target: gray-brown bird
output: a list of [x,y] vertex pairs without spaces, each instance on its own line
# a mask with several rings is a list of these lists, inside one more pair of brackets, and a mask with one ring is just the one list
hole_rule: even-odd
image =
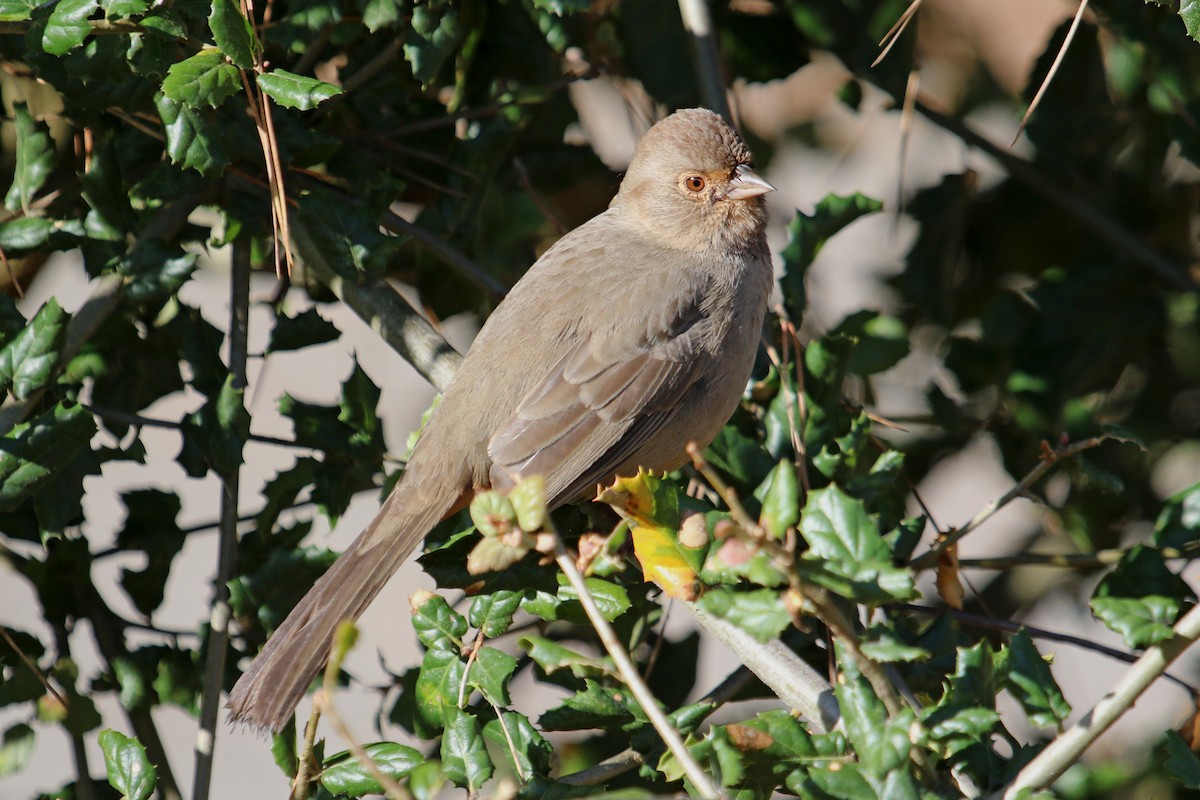
[[738,135],[720,116],[703,109],[680,110],[653,126],[640,141],[616,197],[604,212],[563,237],[534,264],[487,320],[423,433],[401,479],[373,521],[296,606],[235,686],[229,700],[231,720],[277,731],[285,724],[329,654],[331,636],[340,622],[357,618],[425,535],[471,489],[486,486],[507,490],[519,475],[543,475],[550,508],[594,492],[596,486],[644,468],[663,472],[683,465],[689,441],[706,447],[731,415],[749,378],[774,277],[765,236],[765,194],[774,189],[753,171],[750,151]]

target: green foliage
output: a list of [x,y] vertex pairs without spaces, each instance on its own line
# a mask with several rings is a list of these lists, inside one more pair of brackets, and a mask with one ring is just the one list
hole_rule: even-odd
[[[1031,485],[1043,524],[1016,537],[1010,554],[1066,551],[1092,560],[1089,574],[1058,573],[1055,591],[1078,598],[1132,650],[1160,645],[1197,598],[1184,577],[1200,540],[1200,482],[1179,491],[1175,468],[1199,447],[1200,315],[1193,265],[1200,106],[1200,3],[1095,1],[1029,126],[1026,170],[942,175],[894,205],[907,250],[878,306],[834,320],[808,313],[807,277],[826,242],[885,205],[860,193],[832,194],[785,222],[780,301],[798,341],[774,324],[741,407],[704,453],[742,508],[708,491],[688,495],[689,472],[644,477],[651,519],[672,558],[630,545],[638,526],[561,509],[546,517],[545,487],[529,479],[509,496],[489,492],[434,532],[422,561],[439,592],[414,595],[410,611],[424,655],[397,678],[380,715],[423,741],[364,745],[381,770],[423,800],[451,784],[486,797],[511,777],[521,797],[575,797],[594,790],[674,794],[687,783],[587,624],[576,592],[538,552],[536,534],[554,529],[587,557],[587,586],[701,764],[733,798],[927,798],[955,796],[963,776],[990,795],[1064,727],[1070,709],[1048,645],[1029,632],[985,632],[948,613],[932,618],[905,605],[919,597],[921,536],[933,522],[912,512],[912,491],[953,456],[986,438],[1015,482],[1057,446],[1119,431],[1120,438],[1054,464],[1050,482]],[[619,178],[581,140],[571,84],[579,74],[614,79],[638,109],[700,103],[691,45],[673,0],[609,3],[574,0],[306,0],[256,7],[248,20],[237,1],[153,3],[142,0],[0,0],[9,120],[0,281],[68,251],[80,254],[95,300],[80,310],[62,295],[38,305],[0,299],[0,556],[36,596],[45,625],[9,636],[70,702],[50,696],[24,658],[0,643],[0,705],[14,715],[0,742],[0,777],[20,773],[52,724],[81,736],[105,725],[96,699],[106,693],[139,720],[165,704],[196,714],[205,685],[226,687],[335,556],[305,541],[317,516],[336,523],[356,493],[386,486],[379,388],[360,366],[328,379],[330,404],[259,395],[232,381],[226,338],[191,302],[189,283],[212,266],[207,254],[232,244],[261,272],[272,268],[271,182],[277,157],[292,223],[345,285],[383,276],[415,286],[433,318],[485,313],[558,233],[605,209]],[[242,509],[256,509],[230,584],[234,638],[226,675],[206,675],[208,597],[195,600],[193,637],[155,629],[188,530],[174,489],[132,487],[119,496],[126,515],[107,539],[89,518],[106,464],[146,462],[145,421],[171,397],[195,397],[186,418],[162,421],[179,439],[175,464],[190,478],[234,475],[248,457],[254,398],[278,406],[300,451]],[[914,25],[877,67],[878,44],[909,0],[709,2],[725,77],[745,85],[782,81],[821,53],[833,53],[849,73],[835,95],[853,112],[883,94],[901,104],[918,51]],[[677,589],[762,642],[783,642],[823,673],[832,669],[845,729],[828,735],[781,709],[756,713],[706,697],[697,682],[700,636],[665,636],[663,598],[643,577],[680,567]],[[1076,764],[1053,790],[1064,798],[1133,796],[1145,785],[1200,787],[1198,760],[1171,732],[1144,767]],[[298,271],[294,295],[276,295],[258,375],[277,357],[338,340],[326,290]],[[274,739],[274,760],[289,778],[311,756],[313,797],[362,797],[383,789],[352,753],[302,755],[293,730]],[[163,788],[172,764],[149,764],[150,745],[106,729],[98,736],[111,789],[133,799]],[[1024,107],[1060,49],[1065,23],[1044,44],[1024,97],[1011,96],[980,66],[950,106],[954,113]],[[746,114],[759,167],[770,171],[777,150],[822,146],[820,127],[786,115],[782,133]],[[1005,569],[981,591],[980,608],[1007,618],[1043,596]],[[560,780],[632,748],[638,767],[589,789]],[[892,423],[887,386],[919,379],[925,404]],[[68,649],[96,630],[103,663],[85,675]],[[875,672],[901,678],[918,707],[893,707]],[[554,686],[553,708],[531,717],[526,684]],[[826,629],[833,613],[851,622],[858,650]],[[762,698],[770,692],[752,681],[735,698]],[[269,101],[269,126],[246,92]],[[81,796],[64,771],[58,796]],[[1033,727],[1040,737],[1023,744],[1013,731]],[[998,694],[1017,703],[1000,716]]]

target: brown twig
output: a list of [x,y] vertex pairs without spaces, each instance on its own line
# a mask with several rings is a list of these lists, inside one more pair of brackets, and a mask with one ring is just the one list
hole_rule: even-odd
[[915,17],[923,0],[913,0],[910,4],[879,42],[879,46],[883,49],[870,66],[874,68],[883,61]]
[[1025,129],[1027,124],[1060,67],[1073,40],[1088,4],[1088,0],[1081,0],[1071,25],[1055,58],[1044,79],[1020,122],[1010,147],[1016,144]]
[[1041,455],[1038,465],[1034,468],[1011,489],[999,498],[986,506],[961,528],[950,530],[923,555],[911,561],[909,565],[913,570],[923,570],[935,566],[941,554],[948,548],[976,529],[1009,503],[1018,498],[1026,495],[1029,489],[1060,461],[1071,458],[1108,440],[1109,435],[1101,435],[1065,445],[1056,449],[1043,442]]

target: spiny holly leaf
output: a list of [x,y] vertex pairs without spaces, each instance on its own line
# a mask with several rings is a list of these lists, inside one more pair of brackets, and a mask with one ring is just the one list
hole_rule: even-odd
[[212,0],[211,11],[208,21],[216,45],[238,67],[248,70],[254,67],[257,43],[247,18],[242,14],[240,6],[235,0]]
[[280,69],[276,69],[268,73],[260,74],[256,77],[256,81],[261,89],[280,105],[305,111],[315,108],[322,102],[343,92],[341,88],[314,78],[309,78]]
[[414,721],[415,733],[423,738],[430,738],[439,734],[448,724],[452,714],[458,710],[459,694],[467,667],[456,651],[441,649],[430,649],[425,654],[415,686],[414,695],[416,702]]
[[1183,20],[1188,36],[1195,40],[1200,41],[1200,0],[1181,0],[1178,12],[1181,19]]
[[508,590],[500,590],[474,598],[468,613],[468,620],[472,626],[479,630],[488,638],[495,638],[507,631],[512,622],[513,616],[520,605],[524,593]]
[[468,627],[466,619],[452,609],[441,596],[425,591],[417,591],[410,599],[410,607],[414,628],[420,641],[428,648],[456,651],[462,646],[462,637],[466,634]]
[[643,711],[627,690],[604,687],[589,679],[585,681],[585,690],[566,699],[560,705],[545,712],[539,719],[541,730],[558,731],[598,728],[609,730],[629,730],[647,722]]
[[157,777],[156,770],[149,760],[142,745],[136,740],[110,729],[101,731],[98,738],[104,757],[109,784],[128,800],[146,800],[153,793]]
[[792,622],[778,591],[765,588],[747,592],[738,592],[722,589],[708,591],[698,601],[699,606],[713,615],[727,619],[760,641],[766,642],[775,638]]
[[42,37],[42,47],[48,54],[60,56],[81,45],[91,31],[91,27],[88,20],[98,7],[96,0],[58,0],[47,21]]
[[693,515],[691,524],[681,528],[677,488],[648,472],[640,470],[634,478],[617,478],[614,484],[601,492],[598,500],[611,506],[628,521],[636,555],[641,564],[644,577],[660,586],[668,597],[692,601],[698,594],[697,573],[703,563],[710,542],[703,516]]
[[500,650],[490,647],[484,647],[479,650],[470,666],[468,677],[468,682],[480,691],[487,701],[496,706],[509,706],[510,702],[508,690],[508,682],[516,668],[518,663],[516,658]]
[[456,785],[467,788],[473,794],[492,776],[493,768],[478,720],[469,712],[451,707],[447,712],[446,723],[441,745],[441,757],[445,774]]
[[850,657],[840,640],[835,640],[835,650],[841,674],[834,687],[845,724],[846,734],[865,770],[881,779],[892,771],[903,767],[907,763],[910,746],[910,729],[916,716],[907,707],[894,717],[889,717],[883,703],[876,695],[869,681],[859,672],[856,661]]
[[92,416],[81,407],[59,404],[30,421],[17,426],[6,436],[0,439],[0,511],[12,510],[73,460],[77,452],[86,446],[97,429]]
[[173,101],[194,107],[208,106],[216,108],[226,99],[238,93],[242,88],[237,67],[227,61],[223,53],[216,49],[205,49],[188,58],[174,63],[169,69],[162,86],[163,94]]
[[592,658],[576,652],[552,640],[537,636],[527,636],[519,638],[518,643],[529,655],[531,659],[549,675],[566,668],[577,678],[595,678],[614,675],[614,669],[607,659]]
[[[365,795],[383,794],[384,790],[372,773],[349,751],[343,751],[326,758],[319,778],[322,786],[334,795],[357,797]],[[378,742],[364,745],[363,749],[385,775],[398,781],[407,778],[415,767],[426,759],[418,750],[393,742]]]
[[1167,757],[1163,765],[1167,772],[1187,789],[1200,789],[1200,758],[1191,749],[1177,732],[1170,730],[1166,732],[1165,745]]
[[38,311],[26,327],[0,350],[0,391],[12,387],[13,396],[20,401],[27,399],[32,393],[45,386],[53,379],[66,329],[67,315],[53,296]]
[[849,196],[828,195],[818,203],[813,215],[809,216],[799,211],[788,226],[789,241],[782,253],[784,271],[780,283],[784,296],[784,303],[790,317],[798,323],[801,319],[806,303],[806,293],[803,280],[814,259],[829,238],[860,217],[882,209],[882,203],[859,193]]
[[763,504],[759,522],[773,538],[782,540],[788,529],[800,520],[800,489],[795,467],[789,459],[782,459],[764,483],[762,495]]
[[0,0],[0,22],[23,21],[30,18],[33,10],[42,4],[34,0]]
[[153,101],[163,123],[166,142],[166,152],[174,165],[196,170],[202,175],[219,174],[230,163],[229,155],[221,143],[219,128],[208,116],[211,112],[173,100],[159,93]]
[[553,746],[540,734],[527,717],[522,714],[510,711],[501,711],[497,718],[491,720],[483,726],[483,735],[486,740],[492,743],[495,751],[502,753],[519,774],[526,777],[548,774],[554,754]]
[[1067,718],[1071,710],[1052,674],[1048,663],[1039,653],[1027,631],[1022,629],[1013,636],[1008,646],[1007,679],[1007,688],[1023,707],[1031,723],[1040,727],[1056,726]]
[[11,211],[22,209],[28,212],[30,203],[45,182],[54,167],[54,148],[46,125],[35,120],[25,103],[15,103],[13,107],[15,134],[15,166],[13,182],[5,198],[5,207]]
[[1111,629],[1121,634],[1129,646],[1141,648],[1166,640],[1173,635],[1172,627],[1184,603],[1195,599],[1188,585],[1168,568],[1161,552],[1153,548],[1138,546],[1125,553],[1114,569],[1098,584],[1091,602],[1092,611]]
[[802,577],[858,602],[874,603],[910,599],[916,595],[911,573],[892,564],[890,551],[861,501],[848,496],[834,485],[810,493],[799,524],[799,531],[809,546],[796,565]]

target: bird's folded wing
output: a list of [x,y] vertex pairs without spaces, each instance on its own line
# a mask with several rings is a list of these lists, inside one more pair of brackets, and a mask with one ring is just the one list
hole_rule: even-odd
[[547,484],[547,496],[553,504],[576,497],[620,469],[638,466],[627,463],[644,443],[669,420],[681,398],[699,377],[695,355],[696,317],[680,321],[671,334],[648,337],[621,352],[600,352],[590,339],[582,341],[560,359],[544,380],[529,392],[512,415],[489,440],[493,486],[509,488],[518,476],[543,475]]

